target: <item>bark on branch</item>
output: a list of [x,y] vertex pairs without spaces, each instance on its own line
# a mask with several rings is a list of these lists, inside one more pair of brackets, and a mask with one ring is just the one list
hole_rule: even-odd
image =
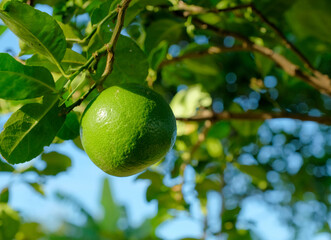
[[315,117],[306,115],[284,112],[274,113],[276,112],[264,113],[247,112],[241,113],[234,113],[226,111],[221,113],[215,113],[209,110],[204,110],[196,116],[188,118],[177,117],[176,119],[179,121],[189,122],[194,121],[198,122],[207,121],[235,120],[242,120],[253,121],[260,120],[262,121],[272,119],[276,119],[285,118],[298,120],[305,121],[313,121],[318,123],[327,125],[331,125],[331,117],[327,116]]
[[262,12],[257,9],[253,4],[249,4],[241,5],[224,9],[206,9],[202,7],[193,5],[188,5],[182,1],[180,1],[177,8],[178,11],[183,11],[181,15],[182,17],[186,17],[190,15],[195,15],[207,13],[217,13],[233,11],[235,10],[251,8],[254,13],[265,23],[276,32],[286,47],[291,50],[297,55],[304,65],[309,71],[306,71],[283,56],[276,53],[271,49],[254,43],[246,37],[231,31],[220,29],[217,27],[206,23],[196,18],[193,19],[193,24],[202,29],[207,29],[212,31],[221,36],[231,36],[242,42],[242,45],[236,46],[232,48],[218,48],[218,52],[207,50],[209,51],[203,52],[193,53],[168,60],[161,64],[161,67],[174,62],[189,58],[194,58],[203,56],[210,54],[220,53],[234,51],[248,51],[257,52],[271,59],[290,76],[299,78],[309,84],[320,92],[331,96],[331,80],[329,76],[320,72],[312,66],[308,59],[305,57],[296,46],[289,41],[279,28],[265,17]]

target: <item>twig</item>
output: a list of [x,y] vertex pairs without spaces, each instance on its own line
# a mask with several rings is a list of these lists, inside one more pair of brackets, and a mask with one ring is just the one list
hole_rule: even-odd
[[207,9],[200,6],[193,5],[189,5],[182,1],[179,1],[178,6],[174,7],[173,11],[184,11],[183,15],[186,16],[192,15],[196,15],[208,13],[215,13],[228,12],[237,10],[242,9],[246,9],[250,7],[251,5],[252,4],[248,4],[238,5],[236,6],[223,9],[215,9],[217,8]]
[[26,4],[31,5],[29,6],[33,6],[34,5],[34,1],[32,0],[27,0]]
[[259,10],[252,4],[250,4],[250,6],[254,13],[264,22],[276,32],[277,34],[282,40],[285,46],[293,51],[301,60],[304,64],[306,68],[307,68],[314,73],[316,70],[312,65],[310,62],[303,54],[294,44],[290,42],[278,27],[273,23]]
[[331,116],[325,116],[317,117],[299,114],[290,113],[286,112],[274,113],[257,113],[253,112],[235,113],[225,111],[221,113],[215,113],[209,110],[204,110],[199,115],[189,118],[185,118],[177,117],[176,119],[179,121],[189,122],[194,121],[200,122],[203,121],[210,121],[233,120],[242,120],[253,121],[260,120],[262,121],[272,119],[286,118],[304,121],[313,121],[318,123],[327,125],[331,125]]
[[162,61],[160,65],[159,64],[159,68],[162,68],[168,65],[182,61],[186,59],[192,59],[199,58],[210,55],[225,53],[228,52],[241,51],[244,49],[240,46],[235,46],[231,48],[221,47],[216,46],[212,46],[205,50],[194,52],[189,53],[176,57]]
[[79,99],[74,103],[65,109],[65,113],[67,114],[71,111],[77,106],[78,106],[85,100],[88,95],[96,89],[97,85],[98,84],[94,83],[89,90],[90,91],[88,91]]
[[65,109],[67,113],[74,109],[75,107],[80,105],[91,92],[99,86],[101,86],[106,77],[112,72],[112,67],[114,60],[114,50],[116,46],[117,41],[119,37],[123,26],[125,15],[126,10],[130,4],[131,0],[122,0],[121,4],[118,8],[118,15],[117,20],[110,42],[100,49],[94,53],[92,57],[82,66],[70,77],[70,82],[84,70],[88,69],[94,61],[96,61],[107,52],[107,64],[103,74],[100,80],[91,87],[89,91],[85,94],[78,100],[70,106]]
[[119,12],[117,17],[117,21],[112,35],[110,41],[106,46],[107,52],[107,61],[105,69],[101,77],[100,82],[101,86],[103,82],[112,71],[113,70],[114,56],[115,56],[114,51],[117,42],[124,24],[126,10],[130,4],[131,0],[122,0],[121,6],[117,7],[119,8]]

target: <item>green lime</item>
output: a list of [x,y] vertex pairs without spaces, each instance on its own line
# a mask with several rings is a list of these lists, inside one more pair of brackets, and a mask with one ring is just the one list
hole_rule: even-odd
[[126,85],[113,86],[103,91],[94,101],[90,103],[83,115],[81,123],[81,138],[84,149],[92,161],[101,169],[108,174],[116,176],[127,176],[135,174],[142,171],[151,165],[162,159],[172,147],[175,141],[176,135],[176,120],[170,107],[162,97],[151,89],[135,84],[130,84]]

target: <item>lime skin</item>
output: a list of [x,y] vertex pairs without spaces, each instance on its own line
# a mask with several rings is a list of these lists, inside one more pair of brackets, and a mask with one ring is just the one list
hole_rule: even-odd
[[176,138],[176,120],[171,109],[163,97],[149,88],[135,84],[127,84],[125,85],[113,86],[105,90],[89,104],[84,113],[81,122],[81,136],[82,144],[87,154],[94,164],[110,175],[123,177],[132,175],[141,172],[149,166],[164,158],[168,151],[172,148]]

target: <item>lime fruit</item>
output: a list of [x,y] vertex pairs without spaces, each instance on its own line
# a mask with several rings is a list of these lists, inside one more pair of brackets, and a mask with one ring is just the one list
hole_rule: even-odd
[[175,141],[176,135],[176,120],[170,107],[160,95],[149,88],[134,84],[129,84],[125,85],[113,86],[105,90],[86,108],[81,121],[81,138],[83,147],[90,158],[98,167],[108,174],[116,176],[127,176],[135,174],[142,171],[151,165],[162,159],[172,147]]

